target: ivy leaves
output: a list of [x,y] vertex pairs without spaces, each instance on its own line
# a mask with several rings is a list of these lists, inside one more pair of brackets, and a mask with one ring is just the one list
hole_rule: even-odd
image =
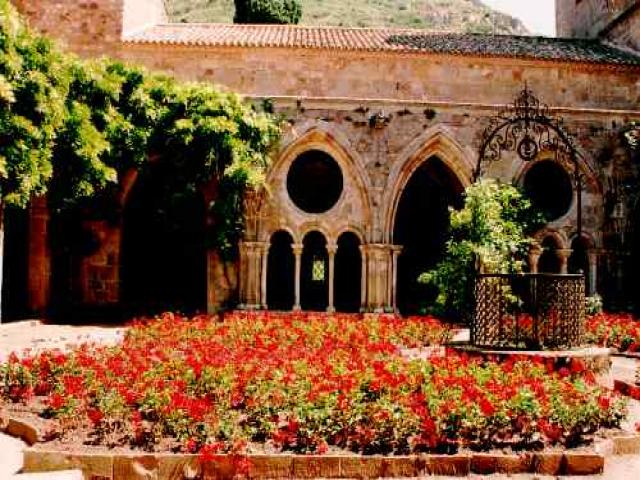
[[87,61],[63,53],[48,41],[31,33],[23,24],[8,0],[0,0],[0,202],[25,207],[32,195],[47,192],[50,204],[55,210],[71,208],[101,195],[117,185],[118,179],[130,169],[147,170],[152,158],[167,164],[174,172],[174,194],[188,193],[213,182],[217,190],[212,208],[216,217],[216,232],[212,243],[224,250],[230,249],[242,231],[242,196],[245,188],[258,186],[262,183],[270,151],[279,136],[279,124],[273,116],[258,111],[239,97],[205,84],[182,84],[169,77],[148,73],[143,69],[106,59]]

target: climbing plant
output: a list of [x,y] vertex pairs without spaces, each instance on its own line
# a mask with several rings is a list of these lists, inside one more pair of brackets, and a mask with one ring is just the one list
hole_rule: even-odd
[[12,205],[25,206],[32,194],[44,192],[52,174],[52,157],[57,131],[64,120],[65,113],[64,102],[68,91],[69,74],[64,56],[46,39],[33,35],[22,23],[8,0],[0,0],[0,201],[2,205]]
[[224,93],[211,85],[194,83],[185,84],[168,77],[150,73],[141,68],[110,60],[85,61],[60,51],[49,41],[29,31],[7,0],[0,0],[0,192],[3,203],[26,205],[32,195],[46,192],[53,209],[68,209],[100,199],[114,189],[123,174],[133,168],[145,170],[152,159],[168,163],[175,173],[175,194],[188,193],[207,184],[215,193],[211,196],[215,225],[210,244],[225,253],[231,253],[242,228],[242,198],[244,190],[261,184],[269,153],[279,134],[279,126],[275,117],[259,110],[232,93]]
[[241,24],[298,24],[302,16],[302,8],[300,0],[235,0],[235,10],[234,22]]
[[532,206],[530,202],[521,191],[511,185],[492,180],[481,180],[466,189],[464,206],[460,211],[451,211],[451,231],[443,260],[432,270],[422,275],[420,281],[436,287],[438,295],[433,308],[439,314],[463,320],[473,309],[473,293],[475,277],[480,270],[486,273],[518,273],[524,271],[526,256],[532,241],[529,235],[543,225],[544,219]]

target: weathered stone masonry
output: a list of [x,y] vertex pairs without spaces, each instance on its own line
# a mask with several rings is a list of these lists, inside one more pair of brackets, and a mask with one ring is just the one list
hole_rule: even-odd
[[[437,157],[463,187],[470,184],[477,159],[479,136],[491,117],[527,84],[557,114],[564,118],[567,129],[575,134],[587,182],[583,196],[584,238],[588,259],[589,291],[596,292],[603,284],[621,278],[621,258],[613,246],[617,231],[611,202],[617,204],[619,185],[634,169],[628,152],[619,141],[619,132],[632,121],[640,118],[640,56],[599,41],[492,38],[473,36],[427,39],[427,46],[407,48],[389,45],[390,31],[280,27],[240,27],[160,25],[165,16],[157,1],[98,1],[24,0],[17,2],[36,27],[63,40],[68,47],[85,56],[108,54],[169,73],[181,79],[213,82],[254,99],[270,99],[289,124],[268,176],[269,193],[259,192],[247,199],[247,228],[238,264],[223,264],[213,251],[208,258],[208,304],[210,311],[234,297],[246,308],[267,308],[268,254],[274,232],[285,231],[291,236],[295,278],[293,308],[301,308],[300,274],[306,235],[319,231],[326,240],[329,309],[333,309],[335,256],[341,236],[347,231],[358,237],[361,255],[361,307],[365,310],[392,310],[396,309],[398,259],[404,251],[393,236],[399,202],[411,177],[427,161]],[[321,214],[306,214],[291,201],[285,184],[290,166],[302,154],[313,149],[327,153],[341,167],[345,188],[335,206]],[[113,305],[119,302],[119,282],[121,226],[95,221],[86,226],[101,240],[98,252],[81,259],[79,295],[87,305]],[[51,273],[46,253],[46,216],[39,201],[32,208],[33,233],[31,271],[32,306],[43,312],[47,303],[46,277]],[[553,245],[558,271],[569,271],[576,232],[576,193],[569,209],[537,235],[541,245]],[[568,9],[571,0],[560,2],[558,22],[565,35],[592,35],[583,25],[610,22]],[[491,170],[491,176],[522,184],[530,167],[513,154]],[[625,48],[637,46],[637,22],[630,21],[622,36],[615,24],[609,30]],[[531,269],[535,271],[544,252],[541,248],[530,255]],[[122,180],[123,206],[135,175]],[[415,36],[418,32],[395,32]]]

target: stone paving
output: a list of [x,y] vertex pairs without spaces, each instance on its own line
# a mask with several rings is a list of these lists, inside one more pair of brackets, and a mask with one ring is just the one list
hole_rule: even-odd
[[[0,325],[0,361],[4,360],[12,351],[21,351],[28,348],[36,351],[40,349],[53,348],[65,349],[71,345],[93,341],[108,344],[114,344],[121,338],[125,329],[120,325],[113,326],[101,325],[76,326],[66,325],[48,325],[35,320],[15,323]],[[534,475],[478,475],[472,474],[466,478],[473,480],[551,480],[569,478],[579,478],[585,480],[634,480],[640,478],[640,454],[607,458],[605,472],[603,476],[571,477],[557,477]],[[21,480],[38,479],[59,480],[83,478],[77,471],[45,474],[46,475],[17,475],[22,465],[22,442],[0,433],[0,480],[10,479]],[[640,362],[633,359],[617,357],[613,359],[612,377],[628,381],[634,379],[635,369]],[[625,427],[631,430],[640,420],[640,401],[630,401],[630,415]],[[428,477],[432,480],[453,480],[460,477]]]
[[39,321],[33,320],[0,325],[0,363],[12,352],[20,352],[25,349],[30,349],[34,351],[56,348],[64,350],[71,345],[87,342],[94,342],[108,344],[113,344],[122,338],[125,329],[120,325],[111,326],[103,325],[85,325],[81,326],[65,325],[55,325],[45,324]]

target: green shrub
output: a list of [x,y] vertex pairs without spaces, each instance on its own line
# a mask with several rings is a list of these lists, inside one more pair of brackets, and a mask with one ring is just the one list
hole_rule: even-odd
[[235,4],[236,10],[234,18],[234,22],[240,24],[298,24],[302,15],[302,8],[299,0],[235,0]]
[[450,239],[447,243],[444,258],[434,269],[422,275],[420,281],[434,286],[438,293],[433,309],[434,313],[465,321],[473,308],[474,285],[476,276],[479,271],[486,273],[518,273],[523,271],[531,240],[527,235],[543,224],[542,216],[534,211],[529,200],[515,187],[492,180],[482,180],[467,188],[465,195],[465,202],[463,210],[451,212],[451,226]]
[[[246,188],[257,188],[262,185],[271,147],[280,135],[277,117],[262,112],[233,93],[226,93],[211,85],[195,83],[186,84],[108,59],[87,61],[61,51],[55,44],[29,30],[8,0],[0,0],[0,211],[4,205],[25,206],[32,196],[47,192],[50,205],[56,210],[79,208],[109,216],[105,209],[103,196],[112,193],[122,175],[132,169],[145,170],[149,157],[167,163],[175,173],[175,195],[192,192],[204,185],[212,186],[211,208],[215,224],[207,243],[224,253],[231,253],[241,233],[243,222],[243,195]],[[102,208],[95,208],[94,201],[101,201]]]

